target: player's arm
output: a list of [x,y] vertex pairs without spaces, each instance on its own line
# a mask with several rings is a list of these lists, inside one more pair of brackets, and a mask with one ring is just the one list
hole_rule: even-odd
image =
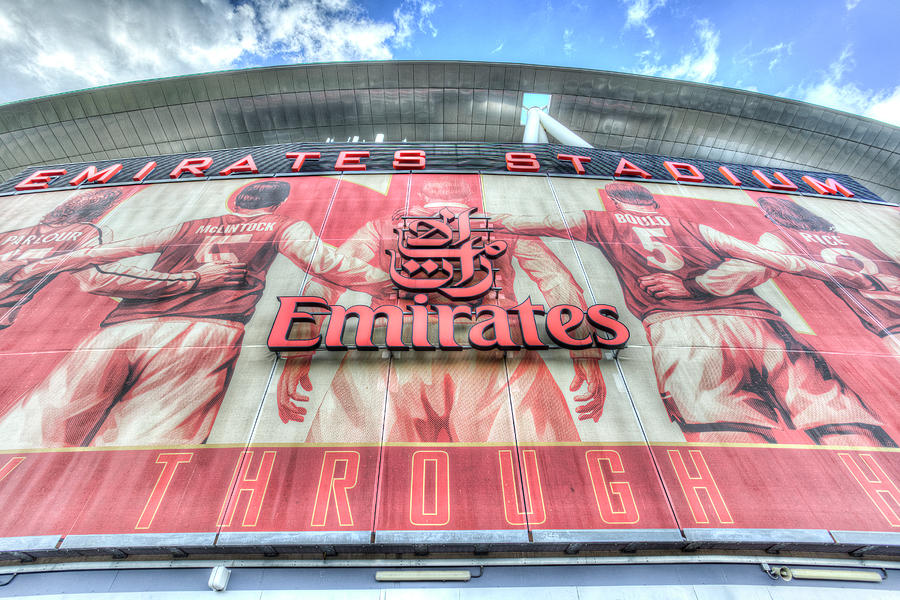
[[[516,241],[514,254],[523,270],[537,285],[549,305],[574,305],[586,311],[587,307],[583,291],[562,261],[540,239],[521,238]],[[603,352],[595,347],[586,349],[570,351],[575,373],[569,389],[574,392],[584,388],[584,392],[574,397],[575,402],[585,402],[575,408],[580,420],[591,420],[598,422],[602,414],[606,396],[606,388],[600,367]],[[585,326],[572,332],[573,337],[583,338],[591,335],[592,331]]]
[[[278,382],[276,399],[279,417],[285,425],[291,421],[305,421],[307,411],[303,404],[309,401],[313,386],[309,375],[315,350],[287,352],[284,368]],[[344,290],[313,277],[302,291],[303,295],[324,298],[328,304],[335,304]],[[323,320],[318,319],[313,322],[296,323],[292,328],[290,337],[300,339],[311,339],[319,334]]]
[[[313,386],[309,374],[315,351],[289,352],[277,388],[277,403],[279,418],[286,424],[291,421],[303,422],[306,417],[307,409],[301,404],[309,401]],[[368,223],[337,249],[341,254],[368,263],[378,258],[378,233],[374,224]],[[302,291],[303,295],[323,298],[329,304],[335,304],[346,288],[329,283],[313,276]],[[296,323],[292,329],[290,337],[309,339],[318,335],[322,324],[321,320],[309,323]]]
[[246,270],[243,265],[227,263],[203,263],[193,270],[176,273],[166,273],[129,266],[117,263],[100,266],[93,266],[73,274],[82,290],[93,294],[132,299],[151,299],[168,297],[195,291],[240,285],[245,280]]
[[551,215],[547,216],[498,214],[491,216],[491,222],[498,231],[506,231],[513,234],[531,236],[547,236],[567,238],[571,234],[574,239],[585,239],[587,227],[585,214],[583,212],[571,217],[568,223],[558,215]]
[[54,272],[80,270],[93,265],[99,265],[135,256],[156,252],[172,240],[179,231],[180,225],[125,240],[78,249],[72,252],[48,258],[25,266],[12,276],[12,280],[17,281],[40,276]]
[[706,243],[720,254],[752,262],[782,272],[790,273],[826,281],[835,281],[844,286],[867,290],[882,289],[886,287],[875,278],[834,265],[820,262],[794,254],[787,254],[765,249],[751,243],[739,239],[704,225],[699,225],[699,231]]
[[308,271],[337,286],[342,286],[377,295],[390,288],[391,284],[388,274],[382,270],[360,259],[342,254],[338,249],[324,241],[320,241],[310,226],[301,220],[286,228],[278,244],[279,251],[286,256],[300,268]]
[[[692,278],[683,279],[673,274],[660,272],[642,276],[637,280],[642,289],[657,298],[678,298],[701,297],[707,295],[723,297],[730,296],[740,291],[750,289],[762,284],[776,276],[780,272],[755,263],[738,259],[729,258],[715,268],[706,271]],[[790,254],[790,249],[778,238],[770,233],[766,233],[759,239],[758,246],[772,251]]]

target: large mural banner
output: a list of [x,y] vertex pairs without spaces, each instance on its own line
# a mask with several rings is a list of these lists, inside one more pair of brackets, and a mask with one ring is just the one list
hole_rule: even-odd
[[900,371],[900,208],[843,199],[621,179],[440,173],[348,174],[219,179],[39,192],[2,198],[0,216],[0,497],[0,552],[154,546],[512,544],[682,545],[686,543],[891,545],[900,543],[900,411],[896,402]]

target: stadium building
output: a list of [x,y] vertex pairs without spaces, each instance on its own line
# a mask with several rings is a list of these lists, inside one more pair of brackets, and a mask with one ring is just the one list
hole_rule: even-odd
[[869,119],[757,93],[616,73],[501,63],[372,62],[253,69],[117,85],[0,106],[0,370],[0,596],[38,594],[198,595],[208,588],[266,598],[292,588],[317,598],[352,588],[361,596],[443,592],[468,597],[528,588],[546,593],[771,597],[780,593],[863,598],[895,593],[900,536],[900,129]]

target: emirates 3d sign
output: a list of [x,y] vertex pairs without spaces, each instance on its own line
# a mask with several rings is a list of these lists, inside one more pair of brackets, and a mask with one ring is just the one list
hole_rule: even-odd
[[[397,248],[385,250],[390,257],[390,268],[384,279],[398,289],[400,298],[412,296],[408,313],[398,304],[335,306],[318,296],[279,296],[280,307],[268,337],[268,347],[273,351],[315,350],[324,344],[326,350],[375,350],[381,348],[392,350],[462,350],[465,346],[457,341],[454,332],[458,320],[471,322],[467,337],[469,347],[480,350],[539,350],[551,348],[539,337],[541,328],[557,346],[574,350],[590,348],[617,349],[625,346],[630,334],[613,306],[598,304],[586,309],[565,304],[547,308],[528,299],[509,309],[484,302],[500,290],[496,283],[494,261],[503,259],[507,249],[506,241],[492,239],[494,231],[487,216],[476,215],[477,208],[465,208],[457,212],[444,208],[430,216],[405,216],[397,228]],[[290,336],[295,324],[306,323],[317,329],[320,324],[316,318],[328,316],[324,333],[303,337]],[[353,346],[344,343],[344,332],[350,318],[358,319]],[[384,345],[373,341],[378,319],[384,320]],[[434,295],[450,300],[450,304],[431,302]],[[408,343],[404,334],[405,324],[412,332]],[[436,339],[429,338],[429,324],[436,333]]]

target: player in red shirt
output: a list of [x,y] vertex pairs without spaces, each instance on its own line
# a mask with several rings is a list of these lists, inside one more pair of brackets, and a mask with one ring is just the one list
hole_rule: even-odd
[[[23,306],[56,277],[62,270],[41,271],[23,278],[22,272],[45,259],[54,258],[64,261],[66,256],[73,250],[95,246],[111,239],[111,232],[97,224],[104,215],[139,189],[135,186],[127,188],[100,188],[79,192],[43,217],[39,224],[0,234],[0,329],[10,326]],[[242,276],[241,266],[207,263],[192,271],[163,273],[119,265],[89,268],[77,273],[76,277],[82,290],[98,294],[124,298],[134,295],[168,296],[199,288],[218,287],[227,281],[233,281]]]
[[76,269],[143,254],[160,252],[154,268],[165,273],[191,270],[209,261],[244,265],[246,276],[242,285],[187,292],[176,297],[124,299],[104,320],[101,330],[68,355],[42,384],[0,423],[0,437],[9,448],[130,444],[151,445],[202,443],[208,436],[241,349],[244,324],[250,319],[264,288],[266,272],[279,252],[296,264],[338,284],[379,292],[390,284],[387,274],[359,261],[339,255],[334,248],[320,241],[309,224],[273,214],[289,195],[290,183],[278,180],[251,183],[234,193],[235,213],[186,222],[181,225],[128,240],[79,251],[29,267],[25,274],[57,269]]
[[[516,353],[507,357],[509,373],[497,368],[497,358],[481,351],[474,356],[462,356],[451,353],[419,352],[413,366],[398,360],[392,363],[385,440],[400,442],[472,442],[509,441],[513,439],[508,410],[510,384],[523,392],[513,394],[517,438],[532,441],[579,441],[579,435],[566,400],[537,352]],[[402,218],[433,216],[444,208],[455,214],[482,207],[476,178],[446,178],[430,181],[411,193],[409,209],[366,224],[340,247],[340,251],[385,269],[390,268],[389,249],[396,249],[397,239],[395,228],[402,227]],[[358,442],[381,438],[382,398],[366,392],[371,389],[370,373],[346,359],[334,377],[320,409],[315,414],[306,441],[334,441],[336,430]],[[495,260],[497,294],[491,293],[474,304],[494,304],[507,309],[517,305],[513,259],[538,286],[549,304],[568,304],[586,307],[582,291],[563,263],[538,239],[505,235],[508,251],[500,260]],[[579,419],[598,421],[602,413],[606,390],[599,364],[599,350],[572,352],[575,374],[569,390],[582,392],[573,399],[580,404],[573,410]],[[287,360],[278,388],[279,414],[283,422],[305,420],[312,384],[309,375],[311,352]],[[334,305],[343,291],[313,280],[303,294],[323,297]],[[372,298],[372,306],[398,303],[407,310],[413,294],[393,292]],[[429,296],[429,303],[459,305],[436,293]],[[377,422],[358,415],[377,415]]]
[[[764,233],[756,243],[759,247],[783,253],[795,253],[809,256],[826,264],[839,266],[888,281],[893,279],[900,280],[900,265],[875,246],[870,240],[836,231],[833,224],[791,200],[774,196],[762,196],[755,200],[766,216],[779,229]],[[870,290],[842,286],[836,281],[825,279],[824,283],[854,313],[865,328],[880,337],[891,352],[900,356],[900,343],[895,336],[900,333],[900,293],[886,289]],[[775,276],[779,273],[754,263],[729,261],[719,267],[708,271],[697,277],[685,287],[680,280],[658,281],[659,286],[654,294],[657,298],[672,297],[691,297],[691,290],[723,296],[754,287]]]
[[[794,202],[785,198],[770,196],[757,198],[757,202],[769,219],[779,227],[779,231],[763,235],[759,242],[760,246],[786,252],[798,250],[826,263],[840,266],[874,276],[888,275],[900,279],[900,265],[875,246],[870,240],[836,231],[833,224]],[[900,335],[900,293],[884,290],[865,290],[843,287],[832,281],[827,281],[826,285],[840,298],[857,317],[865,328],[882,338],[889,349],[900,357],[900,342],[895,336]]]
[[[658,387],[671,418],[696,440],[719,442],[775,442],[772,432],[784,422],[791,428],[801,429],[818,444],[895,446],[860,398],[829,370],[821,355],[797,339],[775,309],[751,291],[740,289],[727,296],[717,296],[699,288],[688,297],[657,296],[667,278],[690,282],[731,258],[754,262],[775,270],[834,281],[857,288],[883,290],[897,282],[888,277],[868,276],[798,256],[765,250],[704,225],[698,225],[661,212],[651,192],[637,183],[617,182],[606,185],[606,194],[615,204],[611,211],[586,211],[568,222],[570,234],[599,248],[616,272],[629,310],[643,321],[651,346]],[[499,219],[509,230],[538,235],[567,235],[565,222],[553,217],[532,224],[518,216]]]

